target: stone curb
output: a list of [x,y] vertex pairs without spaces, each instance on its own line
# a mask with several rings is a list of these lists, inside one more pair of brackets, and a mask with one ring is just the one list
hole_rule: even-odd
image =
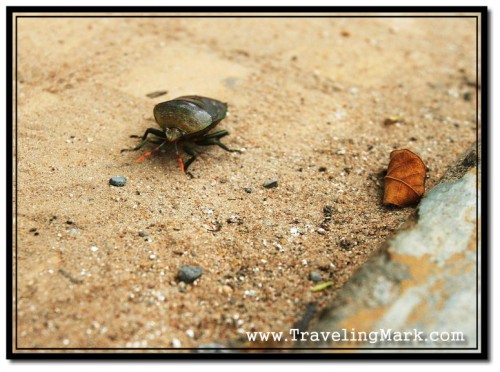
[[[323,312],[312,332],[339,332],[324,341],[310,343],[306,346],[341,348],[392,348],[401,349],[430,348],[445,349],[478,347],[478,350],[465,350],[461,352],[479,352],[481,345],[476,345],[480,340],[478,316],[480,289],[480,277],[476,267],[480,262],[480,232],[479,228],[480,204],[480,147],[478,153],[475,142],[456,163],[452,165],[439,183],[424,196],[415,212],[386,244],[349,281],[341,290],[334,303]],[[391,333],[390,340],[381,341],[383,331]],[[372,341],[359,332],[371,333]],[[401,338],[409,341],[397,341]],[[406,336],[401,332],[409,332]]]

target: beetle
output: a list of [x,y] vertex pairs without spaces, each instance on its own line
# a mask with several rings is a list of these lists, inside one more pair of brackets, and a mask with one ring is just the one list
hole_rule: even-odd
[[[157,104],[154,108],[153,112],[155,120],[162,129],[148,128],[142,136],[131,135],[130,138],[140,138],[141,142],[132,149],[124,149],[120,151],[137,151],[148,143],[160,144],[151,151],[145,153],[135,161],[139,163],[166,144],[174,144],[181,171],[185,172],[189,166],[197,157],[195,150],[189,146],[190,143],[201,146],[207,146],[216,145],[229,152],[241,152],[240,150],[232,149],[220,142],[221,138],[229,134],[225,129],[210,133],[208,132],[227,116],[227,104],[211,98],[193,95],[188,95]],[[178,145],[191,157],[184,163],[178,151]],[[153,139],[147,135],[154,135]]]

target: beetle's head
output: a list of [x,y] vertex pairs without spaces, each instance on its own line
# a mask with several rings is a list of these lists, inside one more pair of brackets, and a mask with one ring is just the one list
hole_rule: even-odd
[[168,142],[174,142],[181,138],[183,134],[181,130],[177,128],[166,128],[165,131],[166,138]]

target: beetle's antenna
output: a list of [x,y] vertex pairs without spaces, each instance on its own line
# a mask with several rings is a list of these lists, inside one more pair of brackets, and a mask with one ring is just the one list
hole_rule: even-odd
[[166,141],[165,141],[159,145],[159,146],[155,148],[151,151],[149,151],[145,153],[140,157],[136,160],[136,163],[139,163],[145,160],[145,158],[151,156],[153,152],[155,152],[157,151],[168,142]]
[[183,160],[180,155],[178,151],[177,144],[177,142],[174,143],[175,149],[175,154],[177,155],[177,159],[181,170],[184,174],[185,173],[185,169]]

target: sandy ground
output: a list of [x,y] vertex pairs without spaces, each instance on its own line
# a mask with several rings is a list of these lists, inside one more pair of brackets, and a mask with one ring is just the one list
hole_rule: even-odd
[[[309,303],[316,302],[318,312],[328,305],[345,282],[410,214],[414,208],[399,209],[382,206],[383,175],[392,149],[408,148],[420,155],[429,168],[427,186],[435,185],[450,163],[476,139],[476,28],[475,19],[374,18],[370,19],[255,19],[77,18],[66,19],[18,18],[17,192],[17,347],[22,348],[146,348],[192,347],[215,342],[227,345],[267,346],[247,343],[246,331],[287,331],[304,315]],[[155,126],[151,110],[156,103],[187,94],[205,95],[229,103],[229,116],[218,125],[231,133],[222,141],[231,147],[245,150],[242,154],[228,153],[216,147],[200,148],[201,156],[191,167],[192,178],[181,173],[171,149],[135,164],[140,153],[120,153],[120,149],[134,146],[137,141],[128,137]],[[181,265],[203,266],[204,274],[193,285],[181,283],[175,277]],[[309,274],[314,270],[335,286],[313,294]],[[109,178],[119,175],[129,178],[124,188],[110,187]],[[271,178],[278,178],[278,188],[265,189],[262,183]],[[150,100],[145,94],[164,89],[168,94]],[[384,120],[397,114],[400,123],[385,125]]]

